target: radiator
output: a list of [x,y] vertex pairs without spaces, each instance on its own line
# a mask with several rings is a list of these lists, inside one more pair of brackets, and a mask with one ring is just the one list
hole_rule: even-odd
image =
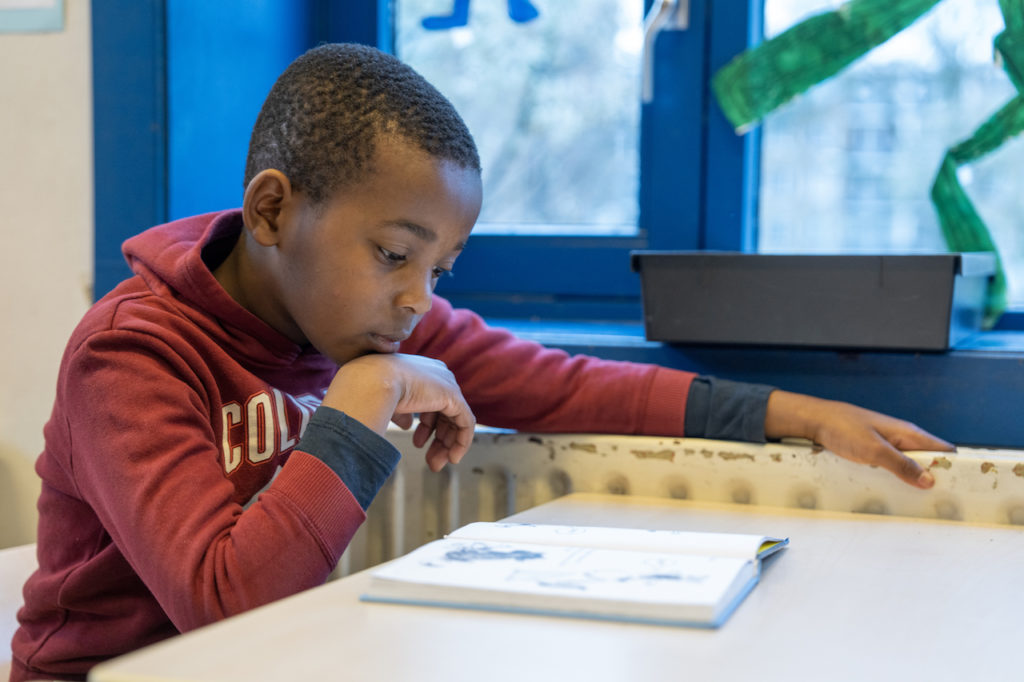
[[345,575],[399,556],[464,524],[478,520],[496,520],[571,492],[597,492],[726,503],[929,518],[969,523],[1024,525],[1024,451],[960,448],[954,453],[924,452],[907,453],[933,472],[937,484],[927,492],[910,487],[885,471],[849,462],[804,442],[753,444],[699,439],[634,436],[530,434],[478,428],[472,448],[461,463],[434,474],[426,467],[422,452],[411,444],[411,433],[393,427],[388,436],[404,457],[367,512],[367,519],[344,554],[334,577]]

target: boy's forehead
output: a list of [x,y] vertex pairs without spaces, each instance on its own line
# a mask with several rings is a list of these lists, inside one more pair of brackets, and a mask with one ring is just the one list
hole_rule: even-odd
[[335,177],[334,190],[330,193],[335,197],[348,192],[358,185],[366,183],[382,172],[394,172],[403,166],[400,160],[413,158],[418,155],[425,157],[430,157],[413,143],[398,136],[383,136],[375,133],[368,159],[340,159],[335,167],[334,173]]
[[375,137],[370,158],[365,163],[349,184],[350,186],[373,180],[379,180],[381,175],[386,175],[390,181],[400,181],[423,173],[424,169],[431,168],[437,176],[444,175],[447,169],[456,168],[479,178],[479,173],[455,161],[444,156],[433,155],[414,142],[400,135],[382,134],[378,133]]
[[462,225],[467,233],[458,241],[461,248],[479,213],[482,189],[479,171],[447,158],[435,156],[404,139],[388,136],[377,140],[369,163],[364,164],[361,173],[335,189],[325,203],[340,206],[355,200],[377,217],[371,221],[379,227],[400,228],[427,242],[437,241],[440,235],[433,230],[435,221],[425,216],[445,214],[439,224]]
[[385,134],[377,132],[374,136],[371,147],[371,154],[367,164],[367,169],[371,171],[388,166],[396,161],[405,162],[416,159],[428,159],[434,161],[442,161],[442,157],[433,156],[410,139],[398,134]]

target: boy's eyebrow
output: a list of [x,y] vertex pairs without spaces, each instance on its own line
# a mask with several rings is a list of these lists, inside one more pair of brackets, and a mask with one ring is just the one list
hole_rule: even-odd
[[[414,222],[401,220],[395,221],[388,221],[386,225],[405,229],[424,241],[429,242],[436,242],[438,238],[437,234],[431,229]],[[460,242],[456,245],[455,250],[460,251],[464,250],[466,242]]]

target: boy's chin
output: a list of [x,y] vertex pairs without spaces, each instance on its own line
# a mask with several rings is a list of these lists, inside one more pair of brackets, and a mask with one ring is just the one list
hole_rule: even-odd
[[376,355],[383,355],[391,353],[384,352],[368,347],[337,354],[324,354],[340,367],[341,366],[359,358]]
[[374,353],[370,348],[351,348],[326,350],[316,349],[324,356],[340,367],[355,359]]

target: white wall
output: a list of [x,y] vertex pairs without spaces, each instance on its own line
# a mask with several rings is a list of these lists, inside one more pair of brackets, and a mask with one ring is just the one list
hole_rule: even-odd
[[34,541],[36,526],[35,504],[39,485],[32,466],[42,446],[42,430],[52,404],[59,361],[67,338],[91,300],[92,272],[93,203],[90,0],[66,0],[64,31],[57,33],[0,35],[0,289],[0,548]]

